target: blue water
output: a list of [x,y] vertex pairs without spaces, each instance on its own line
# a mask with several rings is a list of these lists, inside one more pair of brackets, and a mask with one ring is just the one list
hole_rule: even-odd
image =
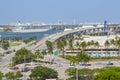
[[45,32],[41,32],[27,33],[23,33],[9,32],[0,32],[0,37],[3,38],[11,39],[16,37],[24,39],[27,39],[31,37],[36,37],[37,39],[41,39],[42,37],[49,36],[51,34],[53,34],[61,31],[63,30],[58,30],[52,29],[54,30],[50,30]]

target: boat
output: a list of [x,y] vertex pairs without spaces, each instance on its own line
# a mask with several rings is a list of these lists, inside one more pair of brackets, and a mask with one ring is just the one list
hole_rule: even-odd
[[43,32],[48,31],[52,29],[54,29],[50,26],[46,26],[48,25],[44,26],[17,26],[12,29],[12,32],[27,33],[32,32]]
[[65,28],[64,31],[70,31],[74,29],[71,28]]

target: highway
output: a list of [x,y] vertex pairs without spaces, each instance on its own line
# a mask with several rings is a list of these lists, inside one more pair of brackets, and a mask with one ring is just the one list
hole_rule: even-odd
[[27,49],[34,51],[35,50],[41,49],[39,50],[46,49],[46,44],[45,46],[46,39],[47,41],[50,37],[51,40],[49,41],[54,41],[65,35],[72,33],[78,32],[91,29],[104,28],[102,27],[94,27],[92,28],[84,28],[76,29],[68,31],[61,32],[54,34],[53,34],[49,36],[47,36],[43,38],[39,41],[35,44],[37,45],[33,45]]

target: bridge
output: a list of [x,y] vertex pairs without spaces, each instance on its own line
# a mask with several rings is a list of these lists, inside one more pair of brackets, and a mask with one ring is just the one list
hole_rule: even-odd
[[37,45],[31,45],[33,46],[26,48],[33,51],[40,49],[41,50],[46,49],[46,45],[45,44],[46,40],[47,40],[51,39],[49,40],[53,42],[54,41],[55,41],[61,37],[62,37],[71,33],[73,34],[76,33],[81,33],[82,35],[83,32],[90,33],[95,33],[104,32],[104,28],[102,27],[91,27],[89,28],[90,27],[84,28],[75,29],[68,31],[61,32],[54,34],[53,34],[49,36],[47,36],[43,38],[39,41],[35,44]]

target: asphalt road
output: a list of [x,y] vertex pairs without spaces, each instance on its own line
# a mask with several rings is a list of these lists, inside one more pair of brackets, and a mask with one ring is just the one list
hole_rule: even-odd
[[5,73],[9,71],[8,67],[7,67],[10,62],[11,62],[11,58],[13,57],[15,53],[11,53],[9,54],[8,54],[3,57],[1,57],[0,62],[0,72],[1,70],[4,74]]

